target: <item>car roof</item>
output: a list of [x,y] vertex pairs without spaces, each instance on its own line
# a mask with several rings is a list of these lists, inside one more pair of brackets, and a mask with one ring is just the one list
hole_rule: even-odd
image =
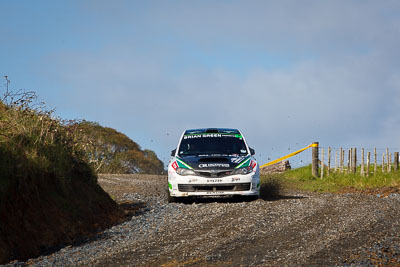
[[203,128],[199,129],[189,129],[185,131],[184,135],[193,134],[212,133],[223,133],[236,134],[240,134],[240,133],[238,129],[224,128]]

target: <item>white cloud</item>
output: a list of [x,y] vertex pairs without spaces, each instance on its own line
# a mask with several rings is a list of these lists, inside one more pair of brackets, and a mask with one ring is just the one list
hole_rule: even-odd
[[[264,158],[286,153],[288,148],[300,148],[312,141],[319,141],[325,145],[340,146],[363,145],[367,146],[382,145],[400,147],[398,137],[400,117],[397,111],[400,103],[399,60],[400,33],[400,7],[397,1],[301,1],[178,2],[169,1],[141,7],[142,13],[130,19],[125,10],[120,21],[117,14],[104,13],[104,5],[93,17],[112,19],[111,31],[121,21],[123,29],[135,28],[93,52],[62,51],[49,55],[46,61],[57,68],[50,71],[65,91],[53,93],[60,96],[61,110],[74,109],[104,124],[125,132],[142,145],[155,150],[164,159],[176,143],[180,133],[186,128],[199,127],[237,127],[243,130],[248,140]],[[269,53],[288,58],[288,62],[283,67],[266,69],[259,65],[239,68],[240,76],[225,62],[217,62],[212,53],[225,47],[234,47],[244,58],[247,53]],[[209,65],[195,59],[200,56],[211,56]]]

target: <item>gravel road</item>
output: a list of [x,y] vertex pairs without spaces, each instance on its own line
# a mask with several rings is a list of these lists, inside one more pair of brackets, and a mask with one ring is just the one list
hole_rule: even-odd
[[369,266],[384,264],[400,267],[400,195],[395,193],[383,197],[379,195],[343,194],[326,194],[286,191],[274,199],[261,199],[249,202],[238,199],[201,199],[187,203],[166,203],[166,177],[146,175],[101,175],[98,182],[116,201],[139,208],[136,214],[123,223],[106,230],[93,237],[73,246],[67,246],[52,254],[23,262],[15,262],[8,265],[61,266],[80,265],[113,266],[125,265],[134,266],[302,266]]

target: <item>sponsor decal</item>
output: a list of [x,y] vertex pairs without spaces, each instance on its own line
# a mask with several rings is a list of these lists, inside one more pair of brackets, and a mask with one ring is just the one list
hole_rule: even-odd
[[193,169],[193,168],[180,159],[178,158],[176,158],[176,161],[178,165],[178,167],[183,168],[189,169]]
[[196,178],[191,178],[193,179],[189,179],[188,183],[191,183],[196,182],[199,180]]
[[225,163],[208,163],[204,164],[199,164],[198,168],[213,168],[211,167],[218,168],[229,168],[230,166],[229,164]]
[[233,177],[232,180],[232,182],[239,181],[240,181],[240,178],[238,177]]
[[207,179],[207,182],[210,183],[216,183],[221,182],[224,180],[220,179]]
[[233,137],[241,139],[244,137],[240,134],[230,134],[224,133],[226,134],[216,133],[198,133],[196,134],[191,134],[185,135],[184,134],[183,139],[187,139],[204,138],[214,138],[229,137]]
[[256,162],[252,160],[250,164],[251,168],[254,169],[256,167],[257,163]]
[[208,195],[223,194],[226,192],[222,191],[208,191],[207,193]]
[[176,170],[178,167],[178,165],[176,161],[174,161],[171,165],[172,168],[176,171]]
[[247,159],[243,161],[237,166],[234,168],[236,169],[244,167],[248,167],[250,163],[251,159],[250,156],[246,158]]
[[231,162],[236,164],[241,162],[244,158],[245,157],[237,157],[235,158],[231,158]]
[[197,134],[195,135],[186,135],[182,138],[185,139],[203,138],[209,138],[222,137],[222,134]]

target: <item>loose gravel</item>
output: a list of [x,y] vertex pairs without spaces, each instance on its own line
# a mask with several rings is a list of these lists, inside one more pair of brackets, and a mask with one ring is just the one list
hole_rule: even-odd
[[384,197],[373,195],[349,194],[324,194],[305,192],[285,192],[273,200],[244,201],[243,199],[218,198],[200,199],[185,203],[166,203],[166,178],[162,176],[140,175],[102,175],[98,181],[107,192],[119,202],[142,203],[143,207],[133,216],[125,222],[99,233],[94,237],[88,238],[79,244],[67,246],[54,253],[23,262],[13,262],[6,266],[120,266],[303,266],[374,266],[382,264],[400,267],[400,194],[394,194]]

